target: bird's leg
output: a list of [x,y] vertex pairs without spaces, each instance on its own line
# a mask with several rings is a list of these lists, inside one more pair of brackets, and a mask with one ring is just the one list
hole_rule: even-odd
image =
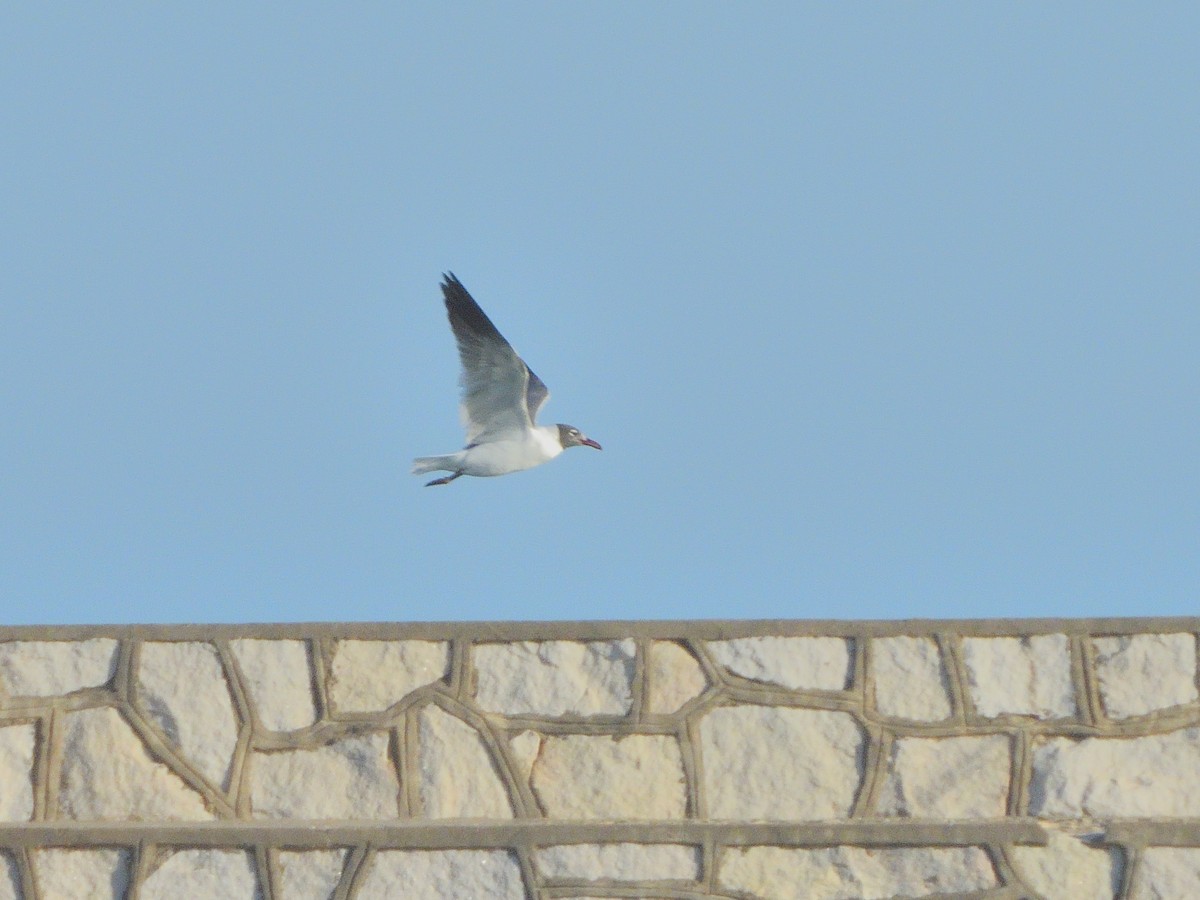
[[464,474],[463,472],[459,471],[447,476],[433,480],[427,483],[426,486],[444,485],[449,483]]

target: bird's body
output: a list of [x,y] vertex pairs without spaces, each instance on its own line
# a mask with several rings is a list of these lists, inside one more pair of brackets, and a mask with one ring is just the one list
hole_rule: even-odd
[[455,453],[414,459],[413,475],[445,470],[453,474],[433,481],[428,485],[446,484],[463,475],[496,476],[531,468],[553,459],[570,446],[589,446],[599,450],[601,446],[570,425],[538,426],[535,422],[537,413],[549,396],[549,391],[511,347],[458,280],[451,274],[445,276],[442,288],[450,324],[456,338],[462,364],[463,397],[460,409],[467,436],[467,447]]

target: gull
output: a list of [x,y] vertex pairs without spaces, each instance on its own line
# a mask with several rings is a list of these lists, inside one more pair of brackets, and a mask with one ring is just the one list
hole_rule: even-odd
[[453,454],[416,458],[413,462],[412,474],[447,471],[452,474],[428,482],[426,486],[445,485],[462,476],[498,476],[535,467],[554,458],[570,447],[586,446],[601,450],[601,445],[570,424],[536,425],[537,414],[549,397],[549,390],[515,351],[452,272],[444,275],[441,286],[451,328],[457,341],[462,367],[461,381],[463,392],[460,412],[467,439],[465,448]]

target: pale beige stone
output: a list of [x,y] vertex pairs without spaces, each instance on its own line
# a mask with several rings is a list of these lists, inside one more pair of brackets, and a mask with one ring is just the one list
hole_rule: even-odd
[[19,724],[0,727],[0,822],[30,821],[34,813],[33,772],[36,743],[36,730],[34,724]]
[[1112,719],[1123,719],[1194,702],[1198,697],[1196,683],[1196,638],[1190,633],[1127,635],[1094,639],[1095,667],[1105,712]]
[[112,639],[97,638],[80,641],[17,641],[0,643],[0,688],[11,696],[47,696],[60,695],[87,688],[102,686],[109,682],[115,673],[118,642]]
[[793,708],[746,705],[713,709],[699,721],[701,764],[709,817],[716,819],[759,819],[791,821],[843,818],[849,815],[862,776],[861,767],[865,748],[863,731],[849,713]]
[[169,768],[151,758],[141,740],[115,708],[96,708],[65,714],[61,778],[58,799],[59,813],[62,818],[76,820],[98,819],[156,821],[204,820],[213,818],[202,798]]
[[1128,900],[1194,900],[1200,890],[1200,848],[1190,847],[1148,847],[1143,852],[1135,873]]
[[259,888],[255,864],[251,853],[243,850],[211,849],[186,849],[172,852],[156,870],[147,877],[140,890],[140,900],[180,900],[184,898],[210,898],[224,900],[260,900],[262,895]]
[[509,739],[510,754],[514,761],[517,770],[515,774],[528,784],[532,773],[533,766],[541,750],[542,739],[540,735],[527,729]]
[[312,725],[316,720],[317,713],[313,695],[309,654],[306,642],[298,640],[237,639],[229,643],[243,675],[251,705],[264,728],[273,731],[292,731]]
[[986,852],[978,847],[931,847],[867,848],[847,846],[810,849],[763,846],[727,849],[722,853],[717,882],[724,889],[744,892],[764,900],[886,900],[956,894],[989,889],[998,886],[996,872]]
[[879,810],[883,815],[949,819],[974,819],[1003,818],[1006,813],[1011,770],[1010,741],[1003,735],[932,738],[900,737],[893,743],[886,776],[879,798]]
[[256,752],[251,759],[250,780],[251,801],[255,818],[340,819],[389,819],[398,816],[398,782],[388,754],[388,734],[372,733],[342,739],[311,750]]
[[525,900],[526,894],[519,866],[514,855],[507,850],[381,850],[375,854],[355,900],[483,900]]
[[648,697],[647,701],[648,711],[657,714],[672,714],[688,702],[702,694],[709,684],[701,665],[692,654],[678,643],[667,641],[655,641],[650,644],[647,660]]
[[16,860],[9,851],[0,849],[0,900],[23,900],[21,888],[21,882]]
[[735,675],[796,690],[818,690],[841,691],[847,688],[852,674],[850,644],[846,639],[831,637],[791,637],[763,636],[708,642],[707,647],[715,660]]
[[137,682],[138,702],[149,720],[169,743],[211,782],[223,790],[227,789],[238,736],[239,723],[224,671],[215,647],[204,642],[147,642],[141,646]]
[[533,767],[532,787],[547,815],[552,818],[577,819],[662,819],[683,818],[686,808],[686,792],[682,759],[677,741],[669,735],[631,735],[618,738],[608,736],[568,735],[544,737],[541,753]]
[[347,854],[345,849],[280,851],[278,857],[282,889],[278,900],[330,900],[339,885]]
[[477,677],[475,698],[484,710],[510,715],[575,716],[627,714],[631,708],[636,646],[633,639],[591,642],[565,641],[486,643],[476,645],[472,650]]
[[1113,900],[1119,888],[1121,873],[1118,851],[1102,847],[1091,847],[1072,836],[1056,831],[1050,831],[1048,844],[1044,847],[1015,845],[1008,852],[1012,865],[1025,884],[1044,898],[1068,900]]
[[1077,710],[1072,676],[1070,642],[1064,633],[1017,637],[966,637],[962,643],[969,691],[976,713],[992,719],[1007,714],[1031,716],[1042,720],[1074,716]]
[[1038,817],[1065,819],[1118,817],[1195,816],[1200,807],[1200,728],[1188,728],[1173,732],[1136,738],[1046,738],[1034,743],[1030,795],[1030,813]]
[[384,711],[419,688],[445,679],[449,665],[449,642],[411,640],[403,641],[362,640],[341,640],[334,647],[328,690],[332,707],[339,713]]
[[874,680],[874,696],[876,707],[880,713],[886,716],[916,721],[932,722],[945,720],[952,712],[946,677],[937,642],[933,638],[900,636],[872,639],[871,644],[871,657]]
[[468,724],[434,705],[429,705],[420,711],[418,718],[418,765],[419,779],[418,788],[423,815],[432,818],[512,818],[513,811],[506,791],[487,748],[478,732]]
[[692,845],[617,843],[613,844],[589,844],[559,845],[540,848],[535,851],[535,864],[542,878],[549,879],[566,879],[632,881],[698,881],[701,874],[700,848]]
[[112,848],[88,849],[53,849],[34,849],[31,854],[40,900],[78,900],[83,897],[92,900],[123,900],[129,887],[131,854],[128,850]]

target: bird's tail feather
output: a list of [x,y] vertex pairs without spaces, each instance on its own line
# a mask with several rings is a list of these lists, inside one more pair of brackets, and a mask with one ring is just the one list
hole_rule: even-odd
[[455,463],[457,454],[414,458],[411,474],[423,474],[436,471],[456,471]]

